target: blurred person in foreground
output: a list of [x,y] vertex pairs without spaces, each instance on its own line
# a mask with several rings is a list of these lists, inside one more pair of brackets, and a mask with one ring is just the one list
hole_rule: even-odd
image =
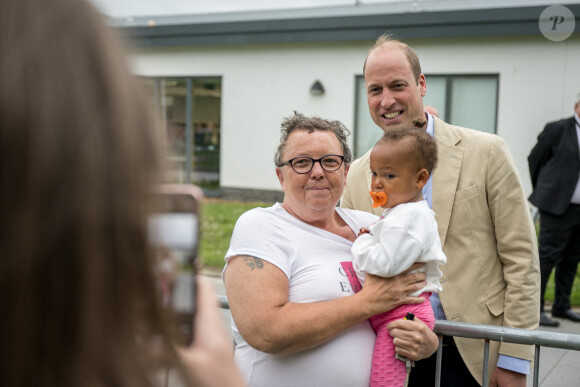
[[[363,70],[370,115],[377,126],[384,131],[412,125],[426,130],[437,142],[440,163],[423,188],[423,196],[434,211],[447,264],[442,267],[441,292],[432,294],[431,299],[436,319],[528,329],[537,329],[539,317],[539,267],[536,237],[528,206],[515,165],[505,141],[499,136],[451,125],[425,112],[423,102],[428,87],[416,52],[408,45],[384,35],[379,37],[367,56]],[[444,336],[441,386],[479,386],[482,382],[484,344],[482,340]],[[493,341],[490,346],[488,377],[492,386],[524,386],[533,356],[533,347]],[[341,200],[341,206],[379,214],[382,209],[372,209],[368,193],[371,183],[369,164],[370,151],[352,163],[349,172],[345,192]],[[409,386],[434,386],[436,356],[417,362],[411,374]]]
[[549,326],[559,326],[559,322],[548,317],[544,310],[544,298],[547,282],[555,266],[555,296],[551,311],[551,316],[580,322],[580,314],[572,311],[570,299],[580,257],[580,94],[578,94],[574,106],[574,116],[546,124],[528,158],[528,162],[533,191],[529,198],[530,202],[538,208],[540,216],[539,245],[541,284],[540,325]]
[[0,4],[0,212],[0,307],[3,312],[0,321],[0,373],[4,386],[146,386],[155,384],[164,365],[177,369],[189,386],[242,386],[243,382],[234,364],[229,341],[222,328],[211,289],[207,283],[200,281],[196,341],[188,348],[178,348],[173,344],[157,294],[152,270],[153,257],[147,241],[147,218],[154,205],[150,192],[160,176],[160,141],[138,82],[128,71],[123,50],[94,9],[83,0],[3,0]]
[[[275,170],[284,193],[284,201],[268,208],[257,208],[244,213],[237,221],[227,253],[223,277],[233,319],[232,326],[236,344],[235,357],[250,386],[336,386],[369,387],[372,356],[376,336],[368,321],[371,316],[391,310],[402,304],[420,304],[425,298],[408,296],[426,286],[426,273],[407,273],[425,264],[416,264],[401,274],[387,279],[367,274],[364,287],[355,295],[347,275],[353,274],[351,248],[359,230],[378,219],[375,215],[336,207],[344,189],[351,153],[346,142],[348,131],[341,123],[296,114],[283,120],[281,138],[275,157]],[[401,320],[390,322],[388,328],[399,354],[413,360],[424,358],[435,352],[438,342],[436,335],[420,320]]]

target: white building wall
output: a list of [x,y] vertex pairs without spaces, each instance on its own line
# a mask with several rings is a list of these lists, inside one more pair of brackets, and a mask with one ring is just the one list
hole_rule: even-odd
[[497,134],[505,139],[511,151],[520,173],[526,194],[531,194],[531,184],[528,170],[527,157],[545,123],[573,115],[574,99],[580,91],[580,40],[578,36],[562,42],[553,42],[541,37],[507,37],[488,39],[451,39],[437,42],[437,46],[427,41],[411,43],[421,59],[423,71],[430,74],[496,73],[500,74],[499,83]]
[[[146,76],[222,76],[222,109],[220,182],[222,187],[276,190],[280,187],[274,171],[273,156],[278,142],[280,123],[283,117],[292,114],[293,110],[330,119],[338,119],[353,130],[355,115],[355,76],[362,74],[362,65],[371,42],[350,43],[300,43],[203,47],[157,48],[140,49],[133,53],[134,72]],[[519,170],[526,194],[531,192],[527,163],[527,157],[545,123],[572,115],[574,98],[580,91],[580,36],[572,37],[563,42],[553,42],[540,36],[530,37],[438,39],[407,41],[419,54],[424,72],[430,74],[462,74],[499,73],[498,134],[506,140]],[[326,92],[323,96],[310,96],[310,86],[318,79],[323,84]]]

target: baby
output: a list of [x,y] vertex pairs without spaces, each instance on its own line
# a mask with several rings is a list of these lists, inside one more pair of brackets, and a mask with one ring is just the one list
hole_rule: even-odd
[[408,269],[415,262],[426,263],[417,271],[424,271],[427,276],[427,286],[410,296],[423,296],[426,300],[422,304],[402,305],[388,312],[373,317],[370,321],[377,334],[371,371],[371,386],[403,386],[407,375],[405,362],[395,359],[395,347],[385,326],[391,321],[402,318],[409,312],[418,317],[432,329],[434,325],[434,316],[429,299],[431,292],[438,292],[442,290],[439,280],[442,274],[438,266],[447,263],[442,249],[434,213],[423,198],[422,189],[426,184],[437,162],[437,146],[433,138],[422,129],[412,128],[390,130],[375,144],[370,156],[370,167],[372,175],[371,196],[374,208],[381,207],[386,209],[378,221],[363,229],[352,246],[353,266],[360,281],[364,283],[365,273],[386,277],[394,276]]

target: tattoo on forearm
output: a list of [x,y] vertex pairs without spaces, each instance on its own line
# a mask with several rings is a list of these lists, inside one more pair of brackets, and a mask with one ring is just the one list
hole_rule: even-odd
[[263,261],[260,259],[255,257],[249,256],[242,256],[243,260],[253,271],[255,268],[259,269],[263,268]]

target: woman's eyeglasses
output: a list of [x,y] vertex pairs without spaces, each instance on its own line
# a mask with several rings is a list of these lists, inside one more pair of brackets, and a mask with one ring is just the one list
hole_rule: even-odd
[[344,156],[336,155],[326,155],[318,159],[314,159],[309,157],[297,157],[289,160],[280,164],[280,167],[287,165],[290,165],[295,172],[299,174],[306,174],[310,172],[316,162],[320,163],[321,167],[325,170],[330,172],[338,170],[343,164]]

